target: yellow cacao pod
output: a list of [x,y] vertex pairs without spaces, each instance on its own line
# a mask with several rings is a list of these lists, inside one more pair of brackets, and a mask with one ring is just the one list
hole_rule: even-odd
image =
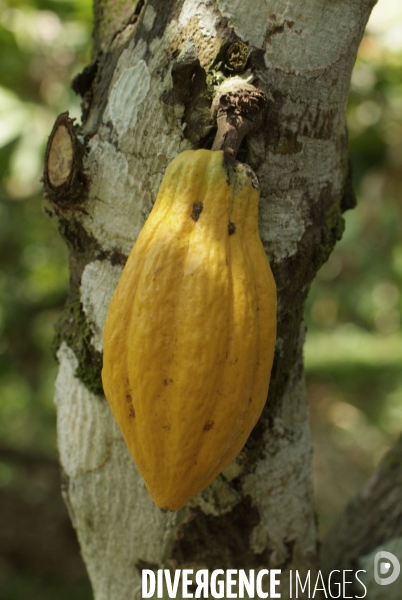
[[155,204],[131,252],[110,305],[104,331],[104,354],[102,375],[105,394],[132,456],[155,503],[164,510],[177,510],[208,485],[236,456],[243,447],[263,408],[267,396],[276,335],[276,286],[258,232],[258,210],[259,194],[252,171],[241,163],[227,159],[222,151],[197,150],[183,152],[172,161],[165,172]]

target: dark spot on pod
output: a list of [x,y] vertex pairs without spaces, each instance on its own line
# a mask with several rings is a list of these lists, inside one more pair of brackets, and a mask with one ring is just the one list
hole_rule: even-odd
[[245,174],[249,177],[251,178],[252,183],[252,187],[253,187],[258,190],[259,188],[259,184],[258,179],[256,175],[252,169],[247,165],[243,165]]
[[132,402],[132,398],[130,393],[127,393],[126,395],[126,399],[128,406],[128,416],[131,418],[135,418],[135,411]]
[[205,431],[209,431],[214,425],[214,421],[207,421],[205,425],[204,426],[203,430]]
[[228,224],[228,232],[230,236],[236,232],[236,226],[233,222],[229,221]]
[[194,203],[193,206],[191,214],[191,217],[195,222],[198,221],[199,217],[203,210],[203,203]]

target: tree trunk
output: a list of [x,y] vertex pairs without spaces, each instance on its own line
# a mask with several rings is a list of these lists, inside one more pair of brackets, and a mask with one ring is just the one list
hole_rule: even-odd
[[[311,446],[303,377],[303,305],[309,285],[343,231],[342,212],[354,204],[348,169],[345,105],[356,52],[374,0],[253,0],[159,0],[115,3],[99,0],[95,2],[95,60],[72,84],[83,97],[83,126],[70,128],[65,116],[59,123],[60,135],[53,132],[52,146],[65,138],[67,170],[45,179],[48,195],[60,220],[60,229],[69,247],[71,262],[71,287],[67,304],[58,327],[58,356],[60,367],[56,385],[59,449],[64,475],[64,494],[93,587],[95,600],[123,600],[141,597],[142,568],[281,569],[282,598],[289,597],[287,577],[291,568],[303,572],[317,567],[317,542],[311,476]],[[278,288],[278,338],[268,400],[261,418],[238,458],[203,492],[179,512],[165,514],[153,505],[104,399],[100,378],[103,324],[109,302],[129,252],[151,208],[166,164],[183,149],[211,146],[215,128],[210,113],[214,84],[235,74],[246,77],[266,93],[269,101],[261,128],[243,143],[237,157],[256,171],[261,188],[260,235],[271,263]]]

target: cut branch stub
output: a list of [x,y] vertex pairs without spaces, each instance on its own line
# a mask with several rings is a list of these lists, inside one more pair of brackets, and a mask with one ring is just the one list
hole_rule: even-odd
[[83,195],[86,185],[86,179],[83,173],[82,159],[84,152],[83,147],[78,140],[73,125],[73,120],[69,118],[69,113],[65,112],[57,118],[49,138],[46,150],[43,180],[46,192],[49,199],[54,205],[72,209],[77,207],[73,202],[77,203],[79,197]]
[[217,121],[217,131],[212,150],[223,150],[235,156],[245,135],[254,131],[261,123],[263,111],[267,103],[267,99],[264,93],[259,89],[239,78],[233,77],[226,81],[217,89],[212,106],[212,115]]

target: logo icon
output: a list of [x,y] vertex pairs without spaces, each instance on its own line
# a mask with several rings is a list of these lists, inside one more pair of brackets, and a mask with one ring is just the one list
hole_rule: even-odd
[[374,562],[374,577],[377,584],[382,585],[388,585],[394,582],[398,577],[400,573],[400,564],[398,560],[392,553],[385,551],[380,551],[375,555]]

